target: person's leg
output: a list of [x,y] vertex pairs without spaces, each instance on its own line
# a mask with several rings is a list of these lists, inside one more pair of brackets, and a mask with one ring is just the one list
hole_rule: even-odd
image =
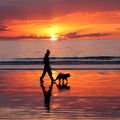
[[49,76],[52,81],[54,81],[53,76],[52,78],[52,73],[51,69],[47,69],[49,70],[47,71]]
[[46,69],[44,68],[43,72],[40,78],[40,80],[44,80],[43,79],[46,73]]

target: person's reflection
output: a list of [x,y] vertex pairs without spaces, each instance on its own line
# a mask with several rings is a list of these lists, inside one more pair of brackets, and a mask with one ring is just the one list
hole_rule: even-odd
[[44,85],[44,83],[41,79],[40,84],[40,85],[42,89],[44,96],[44,104],[45,108],[49,113],[50,109],[50,103],[52,92],[52,90],[54,82],[51,82],[51,84],[48,90],[46,92],[46,89]]

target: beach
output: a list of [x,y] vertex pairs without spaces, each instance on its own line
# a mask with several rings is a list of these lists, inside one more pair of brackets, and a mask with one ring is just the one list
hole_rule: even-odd
[[[49,41],[42,41],[35,40],[33,41],[0,41],[0,105],[0,120],[11,120],[81,120],[120,120],[120,74],[120,58],[119,54],[120,49],[119,45],[120,41],[118,40],[96,40],[90,41],[88,40],[84,41],[80,40],[68,41],[57,41],[53,42]],[[54,80],[59,73],[68,73],[72,76],[68,78],[68,83],[66,80],[60,83],[58,80],[54,83],[52,83],[47,73],[42,81],[40,81],[40,77],[42,74],[44,66],[43,58],[48,47],[50,51],[50,65],[52,69],[52,73]]]
[[[41,70],[1,70],[0,73],[0,119],[19,120],[49,120],[47,119],[56,120],[60,119],[65,120],[71,120],[75,119],[90,120],[116,120],[120,119],[120,81],[119,70],[59,70],[53,70],[53,76],[55,79],[59,72],[68,73],[72,74],[68,81],[67,87],[61,89],[58,87],[59,81],[56,81],[50,88],[51,84],[50,78],[47,74],[44,79],[44,83],[40,83],[39,79],[42,72]],[[44,90],[50,92],[49,100],[46,106],[45,104],[45,99]]]
[[120,0],[0,0],[0,120],[120,120]]

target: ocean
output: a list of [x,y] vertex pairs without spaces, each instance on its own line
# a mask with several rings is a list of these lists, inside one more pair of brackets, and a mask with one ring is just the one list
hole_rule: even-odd
[[60,41],[56,41],[36,40],[27,40],[29,41],[22,40],[20,41],[10,40],[8,41],[0,41],[0,69],[3,70],[10,70],[17,69],[15,70],[30,69],[43,69],[43,58],[46,51],[48,48],[51,52],[50,57],[51,64],[53,69],[62,69],[60,70],[73,69],[71,70],[80,69],[120,69],[120,40],[71,40],[65,41],[67,40]]
[[[28,40],[30,41],[14,41],[0,41],[0,120],[11,120],[120,120],[120,61],[120,40],[80,40],[58,41]],[[50,56],[50,60],[52,68],[52,73],[54,80],[60,72],[64,73],[68,73],[71,75],[68,81],[61,82],[57,80],[57,81],[52,83],[47,73],[41,83],[40,80],[40,76],[42,75],[43,63],[43,58],[45,53],[48,48],[51,52]]]

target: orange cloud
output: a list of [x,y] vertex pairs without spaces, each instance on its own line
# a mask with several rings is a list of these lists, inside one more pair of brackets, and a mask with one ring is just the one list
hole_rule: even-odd
[[[84,12],[77,12],[73,13],[58,17],[53,17],[53,18],[49,20],[45,19],[35,20],[17,20],[19,19],[13,20],[9,20],[2,23],[1,28],[2,32],[0,32],[1,39],[6,37],[6,39],[8,35],[8,38],[18,38],[16,37],[17,35],[19,39],[20,37],[18,36],[33,36],[30,38],[34,39],[39,38],[50,38],[50,36],[56,35],[61,39],[62,39],[66,38],[64,37],[61,38],[61,36],[71,33],[75,33],[76,31],[80,36],[76,38],[78,39],[82,37],[82,38],[91,39],[91,35],[92,35],[92,39],[95,39],[99,37],[98,36],[101,38],[110,39],[115,39],[120,38],[119,30],[116,29],[120,27],[120,21],[119,23],[120,15],[120,11],[114,11],[110,12],[88,12],[90,13]],[[95,36],[96,33],[100,35]],[[67,37],[70,39],[72,38],[71,37]],[[73,40],[75,38],[73,37],[72,37]],[[35,36],[37,37],[32,37]]]

